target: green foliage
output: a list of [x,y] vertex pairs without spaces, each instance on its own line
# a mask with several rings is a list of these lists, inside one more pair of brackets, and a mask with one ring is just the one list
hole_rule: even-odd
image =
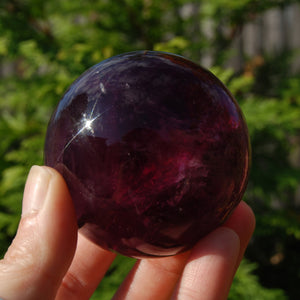
[[261,286],[258,282],[258,278],[253,273],[257,267],[255,263],[250,263],[246,260],[243,260],[237,272],[229,295],[228,300],[274,300],[272,299],[281,300],[286,300],[288,299],[282,290],[278,289],[268,289]]
[[95,300],[99,299],[104,300],[108,300],[112,299],[113,295],[117,290],[120,284],[124,279],[131,269],[136,261],[135,259],[130,258],[119,255],[114,261],[106,275],[91,299],[91,300]]
[[154,50],[157,51],[161,51],[173,53],[180,53],[188,47],[189,43],[185,38],[177,36],[177,37],[174,38],[166,42],[158,43],[154,46]]
[[[26,176],[32,164],[43,164],[43,146],[46,127],[52,111],[71,82],[87,68],[104,59],[122,52],[143,49],[166,51],[184,55],[198,62],[204,53],[211,53],[214,66],[212,70],[228,87],[241,106],[248,124],[252,147],[252,171],[245,199],[252,205],[257,217],[257,228],[247,253],[247,259],[240,266],[228,299],[299,299],[300,295],[296,285],[300,278],[300,260],[298,255],[300,246],[300,209],[295,198],[295,190],[299,188],[300,176],[299,164],[300,142],[300,87],[299,74],[290,74],[290,62],[295,53],[284,52],[277,55],[266,55],[262,57],[262,65],[238,74],[228,68],[224,70],[223,63],[231,54],[230,46],[233,38],[248,20],[270,8],[282,7],[290,3],[300,1],[201,0],[192,1],[184,0],[122,0],[112,1],[104,0],[88,1],[55,0],[51,1],[33,0],[1,0],[0,5],[0,214],[0,255],[4,253],[16,231],[21,211],[21,199]],[[109,299],[135,261],[119,256],[92,299]],[[212,23],[212,34],[208,37],[204,29],[208,21]]]

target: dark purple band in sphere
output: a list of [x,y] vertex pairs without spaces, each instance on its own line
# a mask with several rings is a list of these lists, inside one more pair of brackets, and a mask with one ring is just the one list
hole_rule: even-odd
[[61,100],[53,114],[48,127],[45,146],[45,164],[56,168],[65,178],[75,205],[79,225],[86,236],[104,248],[114,250],[124,255],[136,257],[173,255],[189,249],[203,236],[221,224],[241,200],[246,187],[249,168],[249,138],[246,124],[237,103],[221,82],[211,73],[183,57],[161,52],[142,51],[124,54],[106,60],[89,69],[72,84]]

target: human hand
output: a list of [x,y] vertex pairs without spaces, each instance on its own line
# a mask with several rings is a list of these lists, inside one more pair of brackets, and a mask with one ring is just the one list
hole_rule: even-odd
[[[102,249],[78,233],[74,208],[66,185],[60,174],[51,168],[34,166],[31,170],[26,183],[23,200],[22,215],[17,234],[4,259],[0,261],[0,299],[9,300],[46,300],[50,299],[63,300],[80,300],[89,299],[105,274],[115,257],[114,253]],[[113,299],[148,300],[179,299],[183,300],[198,299],[210,300],[215,299],[219,300],[227,298],[234,275],[240,263],[255,226],[255,219],[252,211],[243,201],[235,210],[227,222],[200,240],[191,251],[171,257],[146,259],[138,260],[133,268],[116,293]]]

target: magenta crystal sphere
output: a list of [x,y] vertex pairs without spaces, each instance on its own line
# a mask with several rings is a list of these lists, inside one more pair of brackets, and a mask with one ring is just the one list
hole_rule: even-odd
[[224,222],[241,200],[246,187],[249,168],[249,138],[246,124],[237,103],[221,82],[211,73],[185,58],[171,54],[151,51],[139,51],[125,54],[108,59],[90,68],[73,83],[62,98],[53,114],[48,127],[45,146],[45,163],[59,171],[65,179],[73,199],[80,229],[87,237],[106,249],[110,249],[131,257],[163,256],[174,255],[189,249],[202,237]]

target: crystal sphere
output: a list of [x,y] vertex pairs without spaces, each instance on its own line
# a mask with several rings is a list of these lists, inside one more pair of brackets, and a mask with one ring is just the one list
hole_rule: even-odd
[[59,171],[65,179],[73,200],[81,233],[104,248],[113,250],[124,255],[138,258],[173,255],[188,250],[202,237],[224,222],[241,200],[246,187],[249,170],[249,139],[247,127],[239,106],[227,89],[213,74],[183,57],[167,53],[151,51],[137,51],[113,57],[90,68],[71,85],[62,98],[52,116],[47,131],[45,146],[45,163]]

